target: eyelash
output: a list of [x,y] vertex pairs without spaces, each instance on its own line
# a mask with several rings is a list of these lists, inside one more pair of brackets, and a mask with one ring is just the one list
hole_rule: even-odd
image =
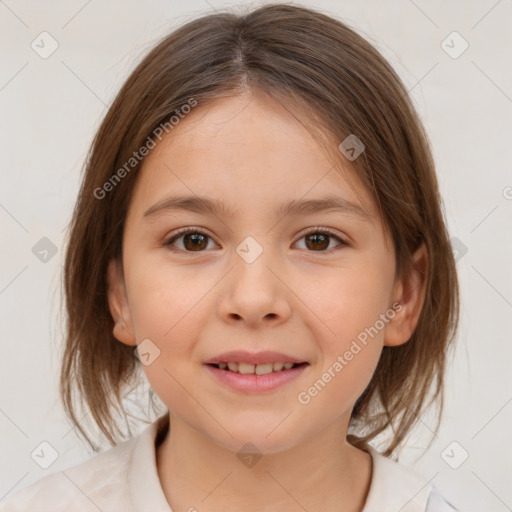
[[[173,243],[184,235],[191,233],[204,235],[213,241],[213,238],[199,228],[187,227],[188,228],[183,228],[174,233],[170,238],[165,241],[163,245],[169,248],[172,252],[181,253],[188,253],[192,254],[196,252],[204,252],[207,250],[199,251],[188,251],[176,248],[172,246]],[[341,238],[331,229],[323,227],[316,227],[303,234],[297,241],[311,234],[326,234],[340,242],[339,245],[331,249],[318,251],[309,251],[307,252],[330,253],[340,247],[350,246],[348,242]]]

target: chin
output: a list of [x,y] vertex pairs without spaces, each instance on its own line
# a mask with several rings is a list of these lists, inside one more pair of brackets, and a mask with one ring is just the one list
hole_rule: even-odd
[[245,429],[243,424],[238,423],[236,428],[228,428],[229,432],[233,437],[224,432],[222,436],[210,436],[216,443],[236,453],[254,452],[262,454],[273,454],[285,451],[291,449],[301,441],[295,428],[293,436],[289,427],[276,427],[280,422],[275,422],[268,428],[264,426],[255,427],[254,422],[251,423],[247,424]]

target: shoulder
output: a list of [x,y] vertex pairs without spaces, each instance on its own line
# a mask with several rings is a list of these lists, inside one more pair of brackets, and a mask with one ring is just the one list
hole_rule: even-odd
[[447,502],[430,482],[409,468],[398,463],[382,455],[373,448],[370,451],[373,463],[372,480],[363,512],[395,512],[399,510],[403,512],[457,512],[455,508]]
[[433,487],[429,497],[428,504],[427,502],[426,512],[458,512],[456,508],[444,499],[435,487]]
[[152,424],[137,436],[127,441],[122,442],[82,463],[67,469],[53,473],[16,492],[0,506],[0,512],[41,512],[45,511],[60,512],[77,511],[84,512],[101,510],[105,512],[113,510],[122,510],[128,512],[133,510],[130,489],[132,459],[137,448],[146,441],[145,452],[155,435],[155,424]]

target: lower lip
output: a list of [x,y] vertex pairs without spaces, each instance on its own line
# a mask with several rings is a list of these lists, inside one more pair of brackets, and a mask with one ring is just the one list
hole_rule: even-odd
[[247,392],[256,392],[271,391],[299,377],[309,365],[305,364],[287,370],[283,370],[264,375],[248,374],[242,374],[226,370],[222,370],[214,366],[206,365],[211,374],[223,384],[235,390]]

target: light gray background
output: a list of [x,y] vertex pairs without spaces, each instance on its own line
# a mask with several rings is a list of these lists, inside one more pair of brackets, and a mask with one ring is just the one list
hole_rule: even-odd
[[[159,1],[40,1],[0,0],[1,66],[0,70],[1,162],[0,215],[2,239],[0,284],[1,340],[0,458],[1,462],[0,499],[47,474],[91,457],[65,418],[57,400],[58,352],[62,339],[59,317],[63,239],[78,189],[81,167],[90,141],[112,99],[129,72],[155,42],[173,28],[201,14],[240,3],[217,0]],[[400,461],[425,474],[461,511],[500,511],[512,510],[512,454],[510,438],[512,410],[510,321],[512,309],[511,268],[512,255],[511,230],[512,188],[511,162],[512,64],[510,57],[512,4],[511,0],[453,1],[400,0],[318,1],[302,3],[342,18],[374,43],[396,68],[410,90],[431,138],[450,231],[468,251],[458,262],[462,293],[462,314],[457,349],[447,377],[446,411],[441,429],[426,454],[432,420],[423,417]],[[43,440],[51,444],[60,456],[47,470],[41,469],[29,455]],[[30,46],[46,30],[60,45],[48,59],[41,58]],[[31,250],[45,236],[58,248],[57,254],[43,263]],[[457,31],[470,46],[459,58],[452,58],[464,42],[451,32]]]

